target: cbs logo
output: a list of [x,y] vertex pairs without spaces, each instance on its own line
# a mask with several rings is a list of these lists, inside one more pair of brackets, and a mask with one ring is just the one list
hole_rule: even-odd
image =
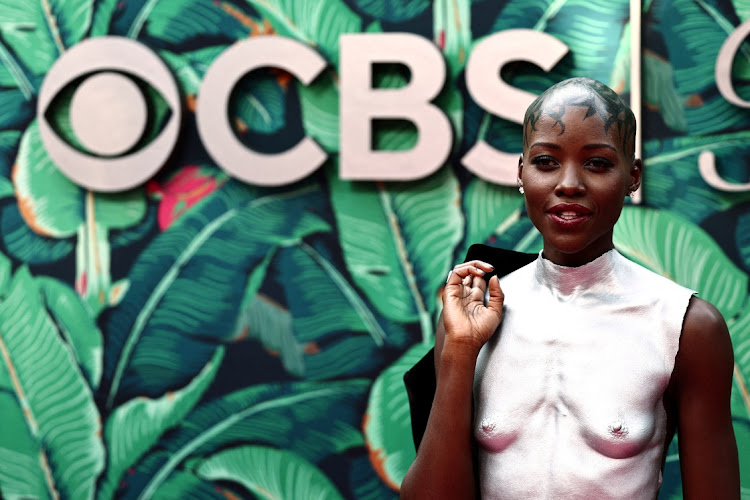
[[[180,92],[168,67],[155,53],[140,43],[124,37],[107,36],[84,40],[67,51],[53,65],[41,86],[37,108],[37,119],[43,144],[51,159],[66,176],[78,185],[95,191],[114,192],[130,189],[150,179],[168,159],[179,137],[181,122]],[[221,53],[208,69],[201,85],[196,113],[197,124],[202,143],[219,166],[236,178],[255,185],[279,185],[293,182],[310,174],[325,161],[326,155],[312,139],[306,137],[295,146],[282,153],[267,155],[250,150],[236,137],[226,114],[232,89],[246,73],[261,67],[274,66],[287,70],[306,86],[326,65],[325,60],[312,49],[282,37],[259,37],[237,43]],[[149,107],[142,88],[145,84],[153,88],[170,108],[170,114],[157,132],[149,129]],[[58,134],[62,127],[52,125],[46,115],[51,103],[77,83],[69,102],[69,126],[66,134]],[[263,165],[262,169],[247,167],[250,165]],[[73,139],[71,144],[59,135]],[[146,144],[150,135],[156,136]]]
[[[174,79],[164,62],[142,44],[129,39],[117,37],[103,37],[83,41],[70,49],[51,67],[41,87],[38,101],[37,114],[41,138],[50,157],[60,170],[78,185],[97,191],[121,191],[137,186],[152,177],[169,157],[178,139],[181,118],[180,95]],[[146,82],[158,92],[171,109],[171,115],[158,136],[150,143],[140,148],[136,148],[146,132],[148,119],[148,105],[141,90],[134,80],[124,74],[130,74]],[[81,146],[93,154],[87,154],[62,139],[44,114],[54,99],[69,83],[84,78],[71,96],[69,114],[70,127]]]

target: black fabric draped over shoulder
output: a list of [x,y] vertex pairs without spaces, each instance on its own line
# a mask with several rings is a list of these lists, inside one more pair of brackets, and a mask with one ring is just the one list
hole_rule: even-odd
[[[412,432],[415,448],[418,449],[427,424],[436,388],[436,378],[434,368],[434,347],[418,362],[404,374],[404,381],[408,396],[411,416]],[[495,270],[483,277],[488,281],[493,275],[504,276],[535,260],[539,254],[525,253],[502,249],[480,244],[475,244],[470,247],[464,261],[480,260],[494,266]]]

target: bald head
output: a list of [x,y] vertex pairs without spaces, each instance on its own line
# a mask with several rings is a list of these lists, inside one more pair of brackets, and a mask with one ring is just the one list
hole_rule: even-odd
[[560,134],[565,133],[565,124],[563,118],[567,106],[575,106],[587,108],[584,119],[597,114],[604,124],[605,133],[609,133],[610,127],[615,126],[621,142],[622,150],[626,158],[634,158],[636,124],[634,114],[625,102],[611,89],[599,81],[588,78],[581,77],[566,80],[551,87],[534,100],[531,105],[527,108],[523,125],[523,133],[524,149],[528,144],[528,138],[531,131],[536,130],[536,124],[541,117],[547,116],[555,120],[555,124],[560,127]]

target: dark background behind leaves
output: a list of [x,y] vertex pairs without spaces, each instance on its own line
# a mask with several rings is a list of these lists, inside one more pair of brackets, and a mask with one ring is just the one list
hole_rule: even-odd
[[[514,188],[485,183],[464,169],[459,160],[480,138],[508,153],[521,150],[520,126],[490,115],[470,100],[462,74],[473,44],[491,33],[519,27],[547,32],[566,43],[571,51],[549,74],[523,61],[506,65],[501,78],[534,94],[567,77],[590,75],[629,97],[629,5],[624,0],[225,0],[29,0],[0,0],[0,455],[0,491],[4,497],[75,498],[194,498],[259,497],[393,498],[414,453],[401,375],[430,347],[444,273],[476,242],[535,252],[542,245]],[[724,193],[707,186],[698,173],[697,156],[703,149],[714,151],[720,174],[732,182],[750,179],[750,111],[730,105],[717,91],[713,72],[717,52],[732,30],[750,17],[750,6],[743,0],[656,0],[643,2],[643,116],[645,176],[644,204],[626,208],[614,236],[623,254],[697,291],[720,308],[730,326],[736,358],[732,411],[741,457],[743,495],[750,495],[750,402],[746,382],[750,373],[750,311],[747,274],[750,269],[750,193]],[[64,51],[84,39],[107,34],[134,38],[156,52],[172,70],[182,94],[184,116],[180,140],[171,160],[145,186],[113,196],[88,192],[64,178],[43,149],[35,117],[37,93],[45,74]],[[410,183],[345,182],[338,178],[338,38],[352,32],[412,32],[433,41],[444,52],[449,78],[436,102],[452,119],[456,140],[449,160],[435,175]],[[261,35],[284,35],[314,47],[331,65],[307,88],[281,70],[260,70],[245,77],[234,90],[228,116],[245,145],[269,153],[285,150],[308,134],[331,155],[322,169],[296,184],[273,189],[250,186],[229,178],[208,156],[196,131],[194,108],[201,80],[212,61],[234,41]],[[408,149],[416,140],[414,127],[399,121],[379,124],[373,142],[381,149]],[[750,46],[744,44],[733,66],[733,83],[741,97],[750,98]],[[66,119],[70,88],[46,112],[57,132],[81,149]],[[668,455],[660,498],[682,498],[675,442]],[[139,82],[151,100],[151,133],[156,134],[171,115],[147,82]],[[381,65],[374,80],[379,87],[398,87],[406,78],[399,65]]]

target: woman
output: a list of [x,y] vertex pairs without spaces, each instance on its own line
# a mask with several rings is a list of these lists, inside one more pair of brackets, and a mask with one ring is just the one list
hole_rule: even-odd
[[734,355],[725,322],[715,308],[686,289],[626,260],[613,247],[613,229],[627,196],[640,186],[642,162],[634,157],[635,120],[632,112],[611,89],[592,79],[574,78],[551,87],[528,108],[524,122],[524,150],[518,166],[519,189],[525,196],[528,215],[543,237],[543,250],[537,260],[499,280],[494,275],[487,285],[482,277],[494,268],[478,259],[458,265],[449,273],[443,297],[444,307],[435,344],[436,392],[429,420],[415,460],[402,483],[401,498],[541,498],[652,499],[657,496],[666,450],[676,429],[678,433],[684,498],[739,498],[739,468],[729,405]]

